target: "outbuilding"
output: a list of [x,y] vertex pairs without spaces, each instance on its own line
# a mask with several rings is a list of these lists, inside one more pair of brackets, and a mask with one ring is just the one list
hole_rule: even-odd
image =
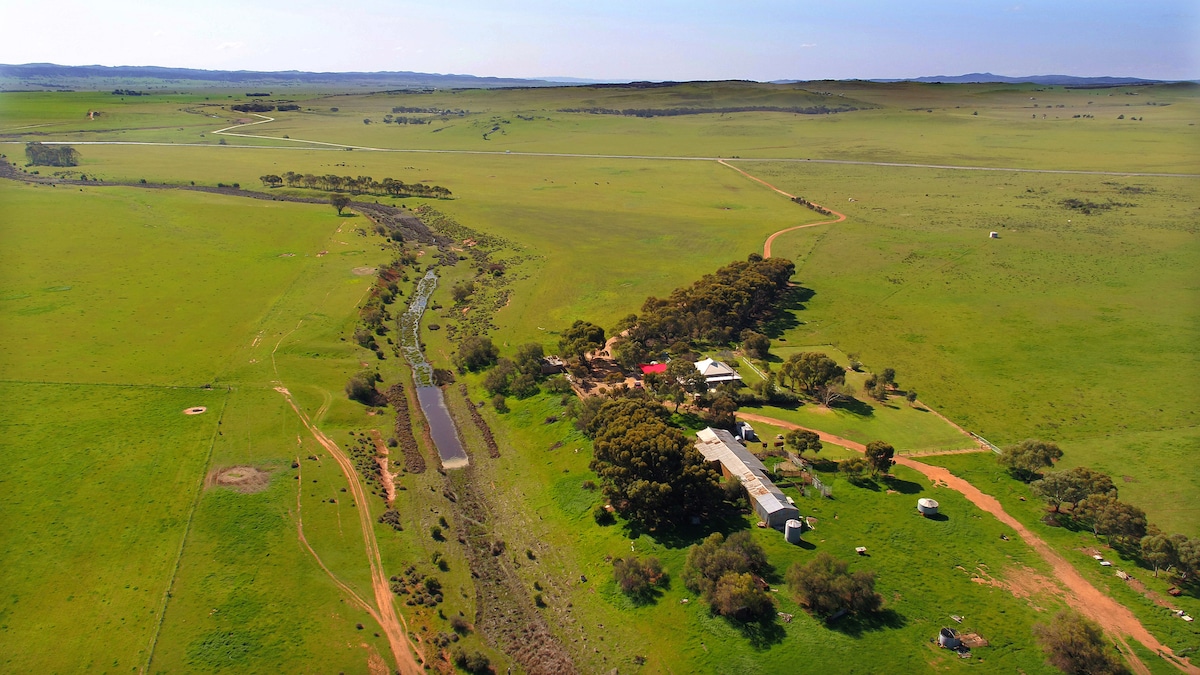
[[753,510],[768,527],[783,528],[787,520],[799,519],[799,511],[767,476],[765,465],[727,431],[710,427],[697,432],[697,448],[707,461],[720,464],[722,475],[737,478],[746,490]]

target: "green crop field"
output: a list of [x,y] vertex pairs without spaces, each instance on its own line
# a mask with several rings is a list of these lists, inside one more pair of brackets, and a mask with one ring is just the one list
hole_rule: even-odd
[[[437,91],[429,94],[286,92],[301,110],[266,114],[275,120],[217,135],[216,130],[261,118],[228,109],[242,93],[214,90],[124,98],[104,92],[0,93],[0,154],[39,178],[88,176],[86,186],[0,182],[0,463],[7,497],[0,501],[0,578],[9,591],[0,607],[0,661],[12,672],[376,672],[397,667],[386,633],[349,593],[375,603],[359,512],[375,521],[385,509],[377,484],[356,504],[342,470],[274,387],[287,387],[302,412],[345,450],[376,428],[388,439],[396,415],[346,400],[342,385],[359,369],[378,370],[386,386],[410,378],[384,332],[382,361],[350,340],[376,268],[394,255],[361,213],[339,218],[330,207],[167,188],[229,186],[325,200],[323,191],[262,186],[263,174],[364,175],[446,186],[454,199],[356,197],[411,209],[429,205],[468,229],[501,238],[507,296],[495,306],[456,306],[449,288],[477,273],[469,259],[445,268],[422,334],[429,360],[448,369],[458,330],[482,313],[504,357],[531,340],[555,352],[560,331],[578,318],[610,327],[643,304],[757,251],[776,230],[826,219],[711,159],[720,157],[781,189],[847,214],[847,221],[793,231],[774,240],[773,254],[794,260],[805,300],[771,335],[771,368],[794,352],[815,350],[865,366],[847,380],[858,388],[871,370],[895,367],[899,389],[918,391],[921,404],[863,399],[853,406],[745,409],[858,441],[886,440],[903,452],[954,450],[973,443],[929,409],[999,445],[1038,436],[1064,447],[1063,467],[1087,465],[1117,477],[1121,495],[1166,531],[1199,535],[1195,365],[1200,303],[1195,114],[1200,103],[1193,85],[1073,89],[1019,85],[944,86],[842,82],[770,85],[729,82],[635,89],[615,87]],[[839,663],[838,672],[916,672],[966,667],[981,672],[1049,672],[1030,627],[1063,605],[1044,559],[964,498],[902,467],[894,479],[859,488],[819,464],[836,497],[827,502],[784,488],[818,524],[799,549],[742,517],[712,527],[750,530],[768,553],[778,609],[795,617],[758,632],[716,618],[680,581],[687,549],[711,526],[660,537],[592,522],[591,443],[564,419],[560,396],[546,394],[480,409],[499,441],[500,458],[488,459],[469,420],[463,430],[505,572],[548,605],[537,610],[582,672],[788,672]],[[440,578],[445,598],[434,608],[393,600],[413,644],[434,670],[452,671],[433,642],[459,613],[473,622],[479,600],[465,545],[429,536],[432,526],[461,526],[455,479],[432,471],[396,475],[402,530],[373,526],[385,577],[411,569]],[[929,457],[998,499],[1173,649],[1195,650],[1197,632],[1082,556],[1095,538],[1042,526],[1038,501],[983,454]],[[824,624],[809,617],[787,593],[783,572],[825,550],[877,574],[888,612],[878,624]],[[655,604],[635,605],[617,590],[606,557],[658,555],[673,580]],[[929,642],[954,613],[992,643],[963,664]],[[81,155],[77,168],[23,167],[23,143],[70,140]],[[520,663],[476,627],[457,642],[489,655],[497,673]],[[417,257],[391,310],[395,314],[437,250],[408,243]],[[264,478],[249,492],[216,483],[230,467],[253,467]],[[912,506],[921,495],[939,499],[948,519],[922,520]],[[951,166],[1111,172],[1106,174],[974,171]],[[445,393],[459,423],[470,415],[454,384]],[[435,462],[420,416],[413,423],[419,450]],[[1170,672],[1166,662],[1134,645],[1151,672]],[[786,112],[815,106],[858,108],[829,115]],[[477,375],[467,376],[472,401],[488,399]],[[827,444],[821,456],[836,461],[853,453]],[[599,113],[627,109],[654,111],[651,117]],[[1160,596],[1168,584],[1137,571]],[[749,384],[760,377],[743,361],[738,368]],[[764,439],[783,429],[755,423]]]

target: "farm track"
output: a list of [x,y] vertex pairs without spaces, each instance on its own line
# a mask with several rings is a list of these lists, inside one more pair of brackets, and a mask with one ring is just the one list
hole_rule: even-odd
[[375,598],[376,612],[374,616],[387,636],[398,670],[410,674],[424,673],[423,669],[413,655],[413,648],[407,636],[407,626],[402,617],[397,614],[392,601],[393,595],[386,575],[383,571],[381,558],[368,505],[368,501],[353,465],[333,440],[312,424],[310,419],[300,409],[287,389],[281,385],[274,388],[283,396],[306,428],[337,462],[348,482],[359,518],[369,565]]
[[[1096,622],[1115,638],[1131,637],[1185,673],[1200,675],[1200,668],[1192,665],[1188,659],[1174,656],[1173,651],[1161,643],[1147,630],[1130,610],[1093,586],[1064,558],[1042,539],[1006,512],[996,498],[986,494],[967,481],[953,474],[947,469],[926,464],[904,456],[896,456],[896,463],[920,472],[933,482],[960,493],[976,506],[1011,528],[1050,565],[1056,578],[1066,590],[1061,596],[1072,608]],[[814,429],[810,429],[787,421],[739,411],[735,415],[740,418],[790,429],[804,429],[818,433],[823,441],[865,453],[865,445]],[[1150,672],[1132,651],[1126,650],[1124,655],[1135,672]]]
[[[771,234],[764,243],[763,258],[770,258],[773,243],[776,238],[783,234],[797,230],[818,226],[843,222],[848,216],[818,204],[812,203],[816,208],[824,208],[837,218],[835,219],[799,225],[782,229]],[[794,200],[796,196],[784,191],[773,185],[747,172],[732,165],[721,159],[718,163],[731,169],[789,199]]]

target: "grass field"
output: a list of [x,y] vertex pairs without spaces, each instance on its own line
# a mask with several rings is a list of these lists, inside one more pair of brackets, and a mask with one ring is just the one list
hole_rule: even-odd
[[[850,216],[844,223],[799,230],[776,239],[774,253],[797,261],[796,281],[813,293],[771,347],[777,359],[813,344],[844,362],[853,353],[871,369],[895,367],[900,385],[954,421],[1001,444],[1036,435],[1064,446],[1064,466],[1090,465],[1118,476],[1122,494],[1166,530],[1198,534],[1196,383],[1188,374],[1199,338],[1194,178],[1012,173],[750,161],[754,158],[812,158],[1026,168],[1196,173],[1195,88],[1165,86],[1095,90],[1027,87],[810,84],[809,90],[726,83],[647,90],[549,89],[297,98],[303,110],[242,131],[276,139],[221,138],[210,133],[246,115],[218,108],[240,99],[230,92],[126,98],[94,93],[0,94],[0,150],[17,160],[25,140],[162,142],[172,146],[80,145],[82,173],[111,182],[257,186],[265,173],[364,175],[445,185],[456,198],[431,204],[469,228],[504,238],[514,263],[508,303],[495,311],[493,338],[505,354],[531,339],[553,351],[559,330],[579,317],[607,326],[656,297],[758,250],[769,233],[820,218],[713,161],[529,156],[520,152],[742,157],[739,168]],[[273,387],[282,382],[319,426],[345,448],[367,429],[391,429],[391,413],[370,416],[341,393],[347,377],[367,364],[390,382],[408,380],[399,358],[382,361],[346,341],[371,276],[359,273],[389,258],[363,216],[337,218],[330,207],[131,187],[0,185],[1,460],[8,497],[0,502],[0,560],[8,598],[0,609],[0,650],[10,671],[128,671],[145,665],[154,644],[153,672],[367,672],[377,657],[392,664],[388,643],[297,539],[297,517],[321,562],[360,597],[373,597],[355,509],[382,513],[382,500],[352,505],[342,473]],[[541,395],[486,416],[501,442],[501,459],[476,458],[516,575],[547,598],[545,616],[583,670],[662,672],[781,672],[838,664],[862,672],[945,670],[1049,672],[1029,632],[1060,600],[1029,580],[1048,573],[1038,557],[963,499],[901,469],[894,484],[856,488],[830,473],[836,500],[816,502],[787,489],[820,522],[807,541],[843,557],[865,544],[873,554],[852,564],[876,571],[890,612],[880,625],[830,628],[812,620],[781,592],[773,597],[795,620],[764,632],[739,630],[708,612],[678,581],[693,532],[659,539],[591,522],[590,445],[560,417],[559,399]],[[430,528],[453,512],[441,475],[399,475],[403,531],[375,527],[387,575],[412,566],[443,579],[446,601],[435,610],[397,603],[424,655],[452,615],[475,616],[473,584],[461,546],[429,537]],[[885,439],[902,451],[961,448],[967,439],[927,412],[895,400],[853,412],[806,407],[755,411],[861,441]],[[1087,564],[1084,536],[1042,528],[1039,532],[1174,648],[1195,648],[1195,632]],[[630,548],[660,557],[675,580],[655,605],[635,607],[615,589],[606,558]],[[1011,513],[1035,528],[1038,507],[984,455],[931,457],[1000,499]],[[736,112],[649,118],[558,112],[564,108],[652,108],[808,105],[830,100],[870,109],[831,115]],[[954,613],[993,644],[962,665],[928,643]],[[264,492],[200,487],[207,471],[248,464],[271,473]],[[471,110],[420,126],[381,123],[396,105]],[[813,550],[786,546],[777,533],[753,529],[779,574]],[[493,154],[441,154],[304,148],[301,138],[384,148],[485,151]],[[462,263],[444,273],[436,322],[456,322],[448,287],[474,270]],[[429,355],[444,366],[455,345],[444,330],[424,333]],[[912,504],[927,493],[942,502],[948,521],[921,520]],[[500,672],[511,662],[473,632],[461,643],[487,652]],[[1063,205],[1068,198],[1093,203],[1091,215]],[[181,415],[191,405],[209,406],[204,416]],[[416,208],[424,199],[379,200]],[[1155,673],[1165,663],[1141,653]]]

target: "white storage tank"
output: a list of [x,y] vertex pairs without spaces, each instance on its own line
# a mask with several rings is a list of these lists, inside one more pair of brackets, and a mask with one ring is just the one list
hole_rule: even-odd
[[926,516],[936,515],[938,513],[939,503],[933,499],[927,498],[923,498],[918,501],[917,506],[918,511],[923,515]]
[[784,532],[785,540],[789,543],[796,544],[800,543],[804,525],[800,520],[794,519],[790,519],[785,522],[785,527]]

